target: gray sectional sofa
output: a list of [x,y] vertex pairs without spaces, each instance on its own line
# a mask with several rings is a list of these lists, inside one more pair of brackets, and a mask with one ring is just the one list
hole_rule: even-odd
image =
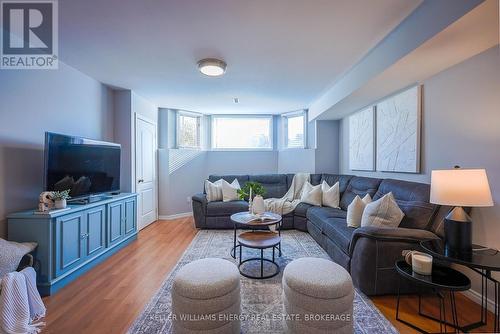
[[[441,208],[429,202],[430,186],[426,184],[390,179],[367,178],[348,175],[318,174],[311,174],[311,182],[314,186],[325,180],[330,186],[339,181],[341,195],[340,208],[317,207],[302,203],[298,205],[294,212],[283,217],[283,228],[288,229],[294,228],[309,233],[326,251],[334,261],[346,268],[351,274],[354,284],[367,295],[396,294],[398,276],[394,268],[395,261],[401,258],[401,251],[405,249],[419,249],[420,240],[442,238],[442,220],[447,208]],[[362,197],[368,193],[375,200],[392,191],[399,206],[405,215],[398,228],[361,227],[356,229],[348,227],[346,221],[346,213],[347,207],[357,194]],[[196,228],[209,229],[225,229],[234,228],[229,215],[238,212],[248,210],[248,203],[244,201],[222,202],[207,202],[205,194],[201,193],[191,197]],[[236,177],[241,185],[248,181],[258,181],[266,188],[267,192],[264,197],[282,197],[291,185],[294,174],[273,174],[269,175],[210,175],[209,180],[213,182],[222,178],[231,183]],[[412,287],[403,281],[401,286],[402,292],[413,292]]]

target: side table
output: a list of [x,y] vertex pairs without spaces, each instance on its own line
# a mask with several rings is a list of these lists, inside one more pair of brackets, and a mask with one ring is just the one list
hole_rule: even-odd
[[[440,304],[439,308],[440,312],[439,319],[427,314],[423,313],[421,309],[421,295],[419,292],[418,311],[419,315],[435,321],[438,321],[440,325],[440,333],[447,333],[447,326],[451,325],[454,329],[458,329],[458,317],[455,299],[455,292],[460,291],[464,291],[470,289],[471,283],[469,278],[458,271],[448,267],[433,265],[432,275],[427,276],[414,273],[411,266],[404,261],[397,261],[395,265],[397,271],[400,276],[398,287],[398,292],[396,314],[396,319],[408,326],[422,333],[428,334],[429,333],[406,320],[401,319],[399,315],[400,297],[399,287],[402,278],[406,279],[421,287],[430,289],[438,296]],[[452,324],[449,324],[446,320],[445,292],[449,292],[452,315]]]
[[464,254],[460,254],[454,253],[445,247],[444,242],[440,240],[430,240],[421,242],[422,248],[436,259],[442,262],[458,264],[467,267],[481,276],[481,312],[480,321],[460,327],[462,331],[467,332],[471,330],[482,326],[487,325],[488,299],[488,281],[492,282],[494,286],[494,332],[500,332],[500,307],[499,303],[500,295],[500,283],[492,277],[492,272],[500,272],[500,251],[477,245],[473,245],[472,253]]

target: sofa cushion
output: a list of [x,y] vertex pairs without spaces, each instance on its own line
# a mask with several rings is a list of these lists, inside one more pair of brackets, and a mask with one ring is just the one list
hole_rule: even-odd
[[238,212],[247,211],[249,209],[247,201],[233,201],[229,202],[217,201],[215,202],[211,202],[207,203],[207,216],[224,216],[231,215]]
[[323,232],[327,237],[329,239],[337,245],[347,254],[349,253],[349,247],[352,237],[353,232],[354,234],[355,229],[347,226],[345,218],[327,218],[323,227]]
[[307,210],[307,216],[308,220],[312,222],[320,231],[323,231],[325,221],[330,218],[341,218],[346,219],[346,212],[340,209],[325,207],[312,207]]
[[345,175],[327,174],[322,174],[322,178],[321,181],[325,181],[329,186],[333,186],[336,182],[339,182],[339,190],[341,196],[345,191],[348,185],[350,180],[353,176],[349,175]]
[[429,203],[430,193],[430,185],[426,184],[392,179],[384,179],[381,183],[373,199],[376,200],[382,197],[391,191],[396,201],[396,202],[405,215],[402,220],[399,226],[405,228],[430,229],[435,214],[439,206]]
[[358,194],[362,199],[367,193],[373,198],[378,189],[380,184],[382,180],[377,178],[359,177],[355,176],[350,179],[348,186],[343,194],[342,193],[340,204],[341,209],[346,210],[348,206],[352,201]]
[[322,174],[310,174],[310,182],[313,186],[318,185],[321,183],[322,179]]
[[305,203],[299,203],[296,207],[294,211],[294,214],[295,216],[306,217],[307,212],[309,208],[313,207],[312,205]]
[[287,178],[286,174],[270,174],[266,175],[249,175],[249,181],[258,182],[263,185],[266,190],[266,192],[263,197],[266,198],[280,198],[286,193],[288,189],[287,184]]

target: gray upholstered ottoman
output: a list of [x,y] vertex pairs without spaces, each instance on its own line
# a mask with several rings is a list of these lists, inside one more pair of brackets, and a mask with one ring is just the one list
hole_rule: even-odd
[[329,260],[318,258],[301,258],[293,261],[285,267],[283,274],[283,296],[284,310],[289,316],[285,318],[285,328],[288,333],[305,333],[309,334],[322,333],[353,333],[353,309],[354,289],[350,275],[343,267]]
[[194,261],[181,268],[174,279],[172,289],[172,312],[173,332],[181,334],[185,333],[222,334],[240,333],[240,277],[238,269],[233,263],[226,260],[215,258],[207,258]]

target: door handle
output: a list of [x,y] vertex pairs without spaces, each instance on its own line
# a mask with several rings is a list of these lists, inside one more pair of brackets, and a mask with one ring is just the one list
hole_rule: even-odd
[[138,182],[138,183],[142,183],[145,181],[143,179],[139,179]]
[[90,235],[87,233],[85,234],[81,234],[80,238],[81,236],[81,239],[85,239]]

